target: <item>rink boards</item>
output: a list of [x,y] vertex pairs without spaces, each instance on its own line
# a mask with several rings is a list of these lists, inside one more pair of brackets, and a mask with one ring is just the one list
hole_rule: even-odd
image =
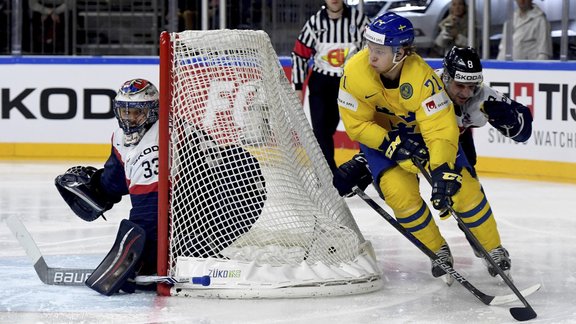
[[[109,153],[108,143],[113,129],[117,126],[111,108],[111,102],[117,89],[127,78],[145,77],[158,85],[158,57],[0,57],[0,70],[3,76],[11,76],[0,80],[1,95],[0,134],[0,159],[28,160],[32,159],[53,160],[104,160]],[[485,81],[491,86],[530,108],[534,115],[533,134],[526,143],[518,144],[506,138],[490,126],[476,129],[474,137],[479,157],[478,171],[512,176],[551,178],[562,181],[576,181],[576,132],[574,126],[576,119],[576,62],[510,62],[484,61]],[[336,136],[337,160],[344,161],[356,152],[357,146],[348,139],[341,124]],[[290,78],[290,58],[282,57],[281,63]],[[441,60],[431,59],[427,62],[434,68],[441,66]]]

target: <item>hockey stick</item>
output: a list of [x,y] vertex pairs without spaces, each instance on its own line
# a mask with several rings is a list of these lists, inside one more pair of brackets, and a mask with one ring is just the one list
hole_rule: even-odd
[[[536,313],[521,293],[516,287],[511,280],[496,263],[471,231],[462,220],[459,214],[453,209],[451,205],[448,205],[448,209],[468,238],[474,245],[477,250],[481,253],[486,261],[489,262],[496,271],[523,304],[526,307],[515,307],[509,309],[511,314],[517,321],[526,321],[537,317]],[[433,186],[433,182],[430,174],[418,159],[413,159],[414,164],[416,165],[431,186]]]
[[[79,286],[85,286],[84,282],[92,273],[95,269],[79,268],[59,268],[49,267],[34,240],[22,222],[14,215],[5,220],[8,226],[23,248],[24,248],[27,255],[32,261],[36,272],[41,281],[45,284],[50,285]],[[134,280],[137,284],[156,283],[163,283],[173,285],[176,283],[191,283],[206,286],[210,285],[210,276],[192,277],[149,276],[137,276]]]
[[[396,219],[387,212],[378,204],[373,200],[363,191],[356,186],[352,189],[356,194],[378,213],[405,237],[409,240],[433,261],[435,265],[439,266],[447,273],[451,276],[483,303],[491,306],[504,304],[516,301],[519,298],[513,294],[501,296],[493,296],[485,294],[472,285],[469,281],[450,266],[442,261],[439,257],[412,234],[405,229]],[[529,295],[540,289],[540,285],[538,284],[521,291],[525,296]]]

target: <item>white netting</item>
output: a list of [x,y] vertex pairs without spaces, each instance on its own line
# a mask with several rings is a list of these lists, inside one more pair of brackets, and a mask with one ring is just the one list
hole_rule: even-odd
[[[192,275],[176,271],[178,257],[188,260],[219,259],[251,264],[258,268],[272,266],[295,272],[301,271],[303,265],[331,268],[354,264],[362,253],[370,266],[351,277],[330,279],[370,281],[372,289],[378,286],[379,274],[369,247],[365,242],[347,206],[332,185],[332,176],[299,103],[285,76],[268,37],[263,31],[189,31],[171,34],[173,53],[171,81],[172,87],[170,121],[170,174],[169,275]],[[252,274],[247,281],[253,284],[260,279]],[[288,285],[298,284],[298,276],[289,276],[294,279]],[[220,278],[212,278],[216,284]]]

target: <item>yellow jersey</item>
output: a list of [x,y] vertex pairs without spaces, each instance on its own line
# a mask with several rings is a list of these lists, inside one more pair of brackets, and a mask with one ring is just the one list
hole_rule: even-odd
[[429,65],[417,54],[408,55],[405,60],[400,74],[399,87],[390,89],[385,88],[378,73],[369,65],[369,53],[367,47],[351,58],[344,68],[344,73],[341,79],[338,101],[340,115],[349,138],[374,149],[378,149],[383,142],[389,130],[400,129],[408,133],[421,134],[430,153],[430,166],[434,168],[446,162],[454,166],[458,145],[459,131],[453,105],[444,89],[444,85],[439,77]]

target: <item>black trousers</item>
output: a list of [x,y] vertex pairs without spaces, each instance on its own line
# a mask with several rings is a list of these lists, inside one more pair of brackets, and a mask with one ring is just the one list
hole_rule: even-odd
[[477,154],[475,148],[474,140],[473,137],[472,128],[468,128],[460,135],[459,139],[460,145],[461,145],[464,152],[468,161],[472,167],[475,167],[475,165],[477,161]]
[[338,109],[337,100],[339,89],[340,77],[333,77],[324,75],[313,71],[308,82],[310,113],[313,131],[328,164],[333,173],[337,168],[334,158],[334,144],[333,135],[335,134],[340,118]]

